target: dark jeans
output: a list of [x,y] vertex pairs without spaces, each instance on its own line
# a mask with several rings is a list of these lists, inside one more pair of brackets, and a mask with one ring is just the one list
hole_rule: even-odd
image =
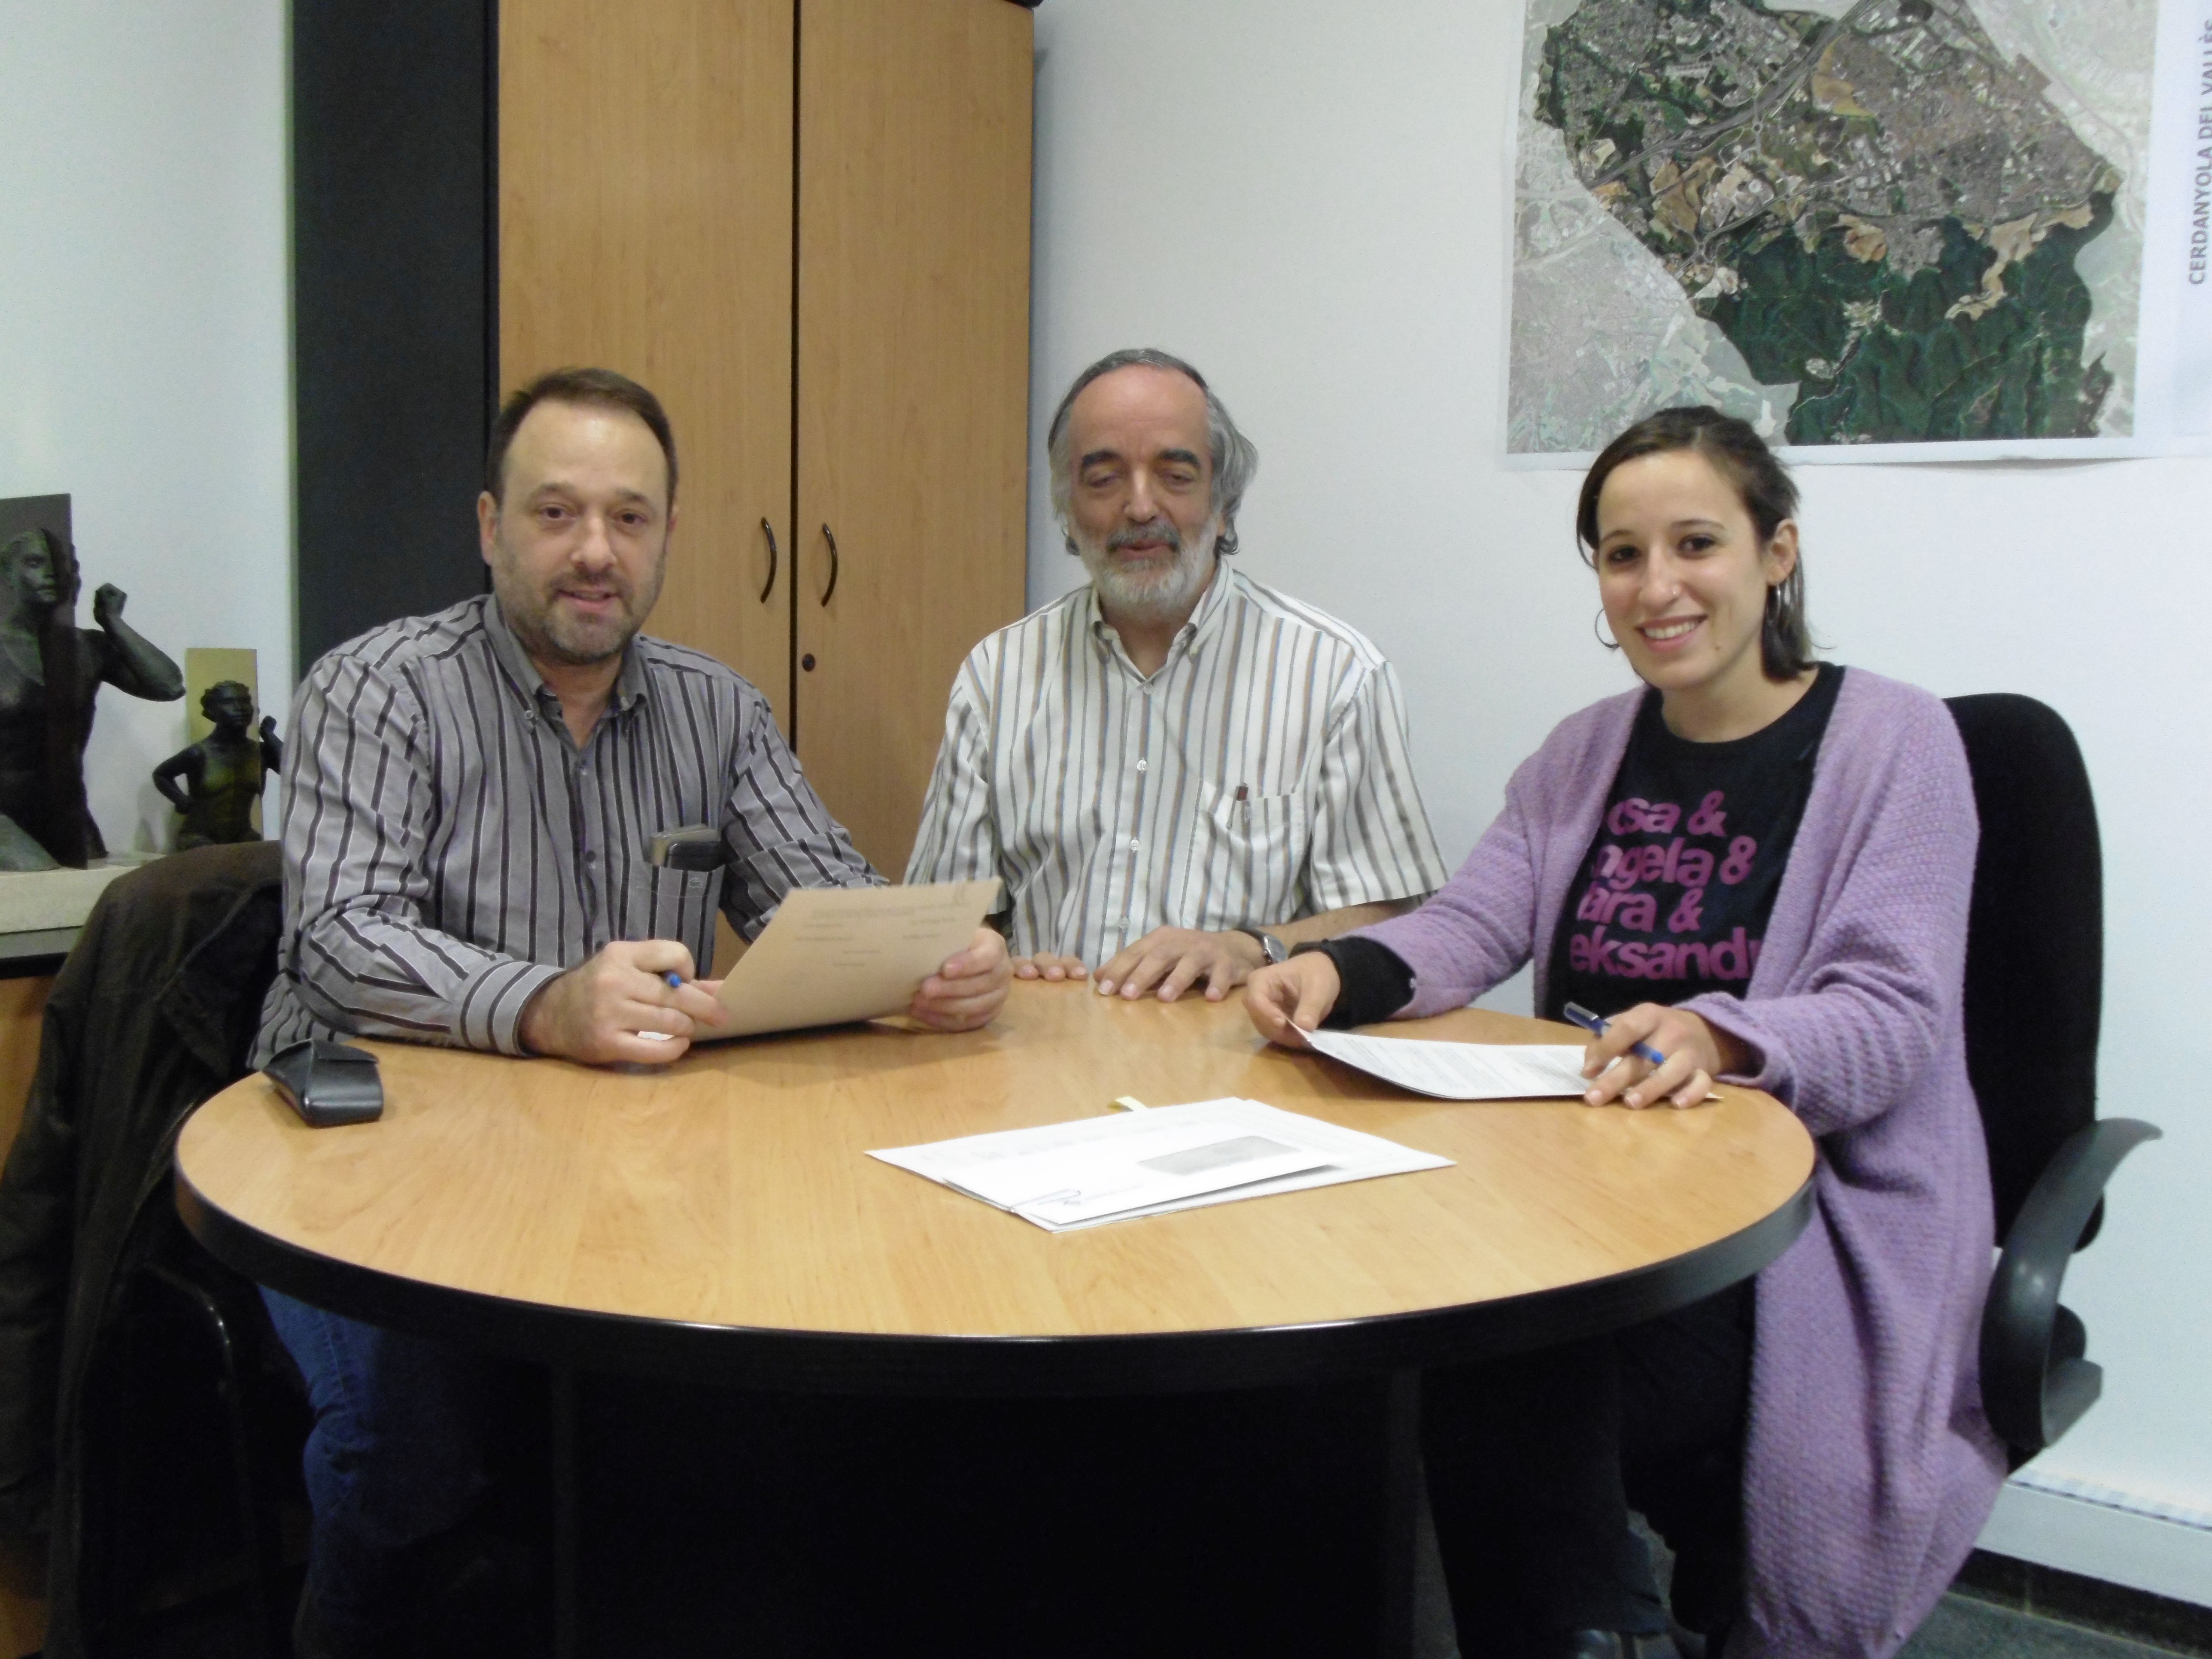
[[1688,1628],[1717,1635],[1732,1620],[1742,1598],[1741,1474],[1753,1326],[1752,1285],[1747,1282],[1674,1314],[1619,1333],[1481,1364],[1431,1371],[1424,1379],[1423,1437],[1430,1496],[1462,1651],[1506,1654],[1553,1633],[1589,1628],[1656,1635],[1666,1628],[1665,1612],[1645,1548],[1630,1526],[1629,1510],[1639,1510],[1676,1554],[1671,1598],[1676,1618]]
[[494,1407],[497,1372],[492,1363],[447,1346],[323,1311],[264,1288],[262,1293],[278,1334],[306,1378],[314,1420],[304,1452],[304,1474],[313,1516],[307,1587],[320,1628],[338,1651],[371,1651],[420,1588],[410,1580],[410,1547],[461,1522],[477,1504],[486,1486],[483,1445],[487,1415]]

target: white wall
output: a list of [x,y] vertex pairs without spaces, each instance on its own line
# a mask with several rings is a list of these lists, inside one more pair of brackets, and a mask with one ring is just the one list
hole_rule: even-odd
[[[1052,0],[1039,11],[1031,599],[1042,603],[1077,580],[1043,499],[1042,428],[1072,374],[1110,348],[1158,343],[1197,362],[1258,443],[1263,463],[1243,516],[1246,569],[1360,626],[1396,660],[1407,684],[1420,777],[1448,859],[1462,857],[1499,803],[1506,775],[1560,716],[1629,680],[1590,635],[1596,595],[1571,542],[1573,474],[1506,471],[1499,465],[1508,175],[1505,110],[1516,94],[1522,6],[1497,0]],[[2212,811],[2212,669],[2195,625],[2212,611],[2212,561],[2204,549],[2212,460],[1802,470],[1811,615],[1832,656],[1950,694],[2006,688],[2045,698],[2075,725],[2099,792],[2108,892],[2104,1111],[2152,1117],[2168,1132],[2120,1175],[2105,1233],[2067,1281],[2107,1376],[2104,1403],[2033,1470],[2134,1501],[2212,1512],[2212,1325],[2206,1295],[2212,1225],[2201,1176],[2212,1148],[2196,1054],[2209,978],[2195,930],[2212,925],[2212,864],[2197,848]],[[2087,1504],[2014,1549],[2115,1577]],[[2200,1532],[2149,1587],[2212,1603],[2212,1532]]]
[[[282,717],[291,680],[291,506],[285,7],[282,0],[179,0],[155,6],[100,0],[0,0],[0,201],[7,204],[7,233],[0,238],[0,497],[69,493],[85,580],[78,624],[90,628],[92,589],[110,581],[128,592],[127,620],[179,662],[192,646],[254,647],[268,710]],[[186,742],[185,705],[145,703],[104,689],[86,763],[92,809],[112,850],[167,847],[175,815],[147,781],[150,767]]]

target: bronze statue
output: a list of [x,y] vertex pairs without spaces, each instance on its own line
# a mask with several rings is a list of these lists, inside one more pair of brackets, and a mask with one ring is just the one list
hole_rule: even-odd
[[0,870],[83,867],[106,850],[88,807],[82,768],[99,686],[105,682],[135,697],[172,702],[184,696],[184,678],[175,662],[122,622],[125,594],[112,585],[101,585],[94,598],[94,629],[79,629],[74,614],[81,576],[72,546],[49,531],[32,529],[0,546]]
[[176,842],[179,851],[210,844],[249,842],[262,839],[252,819],[252,807],[261,799],[266,777],[281,768],[282,747],[273,716],[262,719],[258,736],[248,733],[255,709],[248,686],[229,679],[212,684],[202,696],[200,708],[215,729],[206,737],[161,763],[151,775],[155,787],[185,818]]

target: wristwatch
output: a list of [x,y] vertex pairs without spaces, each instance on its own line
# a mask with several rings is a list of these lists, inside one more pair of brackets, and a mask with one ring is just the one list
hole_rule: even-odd
[[1288,953],[1281,940],[1271,934],[1256,928],[1239,927],[1231,930],[1245,934],[1255,940],[1261,948],[1266,965],[1273,965],[1286,961]]

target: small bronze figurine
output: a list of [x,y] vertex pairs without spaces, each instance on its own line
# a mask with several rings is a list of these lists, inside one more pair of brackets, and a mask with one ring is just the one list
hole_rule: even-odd
[[74,609],[81,579],[73,548],[49,531],[31,529],[0,546],[0,870],[36,870],[64,866],[82,868],[107,851],[87,806],[82,759],[101,683],[149,701],[173,701],[184,696],[185,680],[176,664],[121,620],[126,596],[112,585],[101,585],[94,597],[94,630],[76,628]]
[[262,719],[258,736],[248,732],[255,710],[249,689],[239,681],[221,681],[210,686],[201,696],[201,710],[215,726],[207,737],[161,762],[151,774],[155,786],[185,817],[176,842],[179,851],[210,844],[249,842],[262,839],[252,822],[252,808],[260,800],[267,775],[281,769],[282,746],[273,716]]

